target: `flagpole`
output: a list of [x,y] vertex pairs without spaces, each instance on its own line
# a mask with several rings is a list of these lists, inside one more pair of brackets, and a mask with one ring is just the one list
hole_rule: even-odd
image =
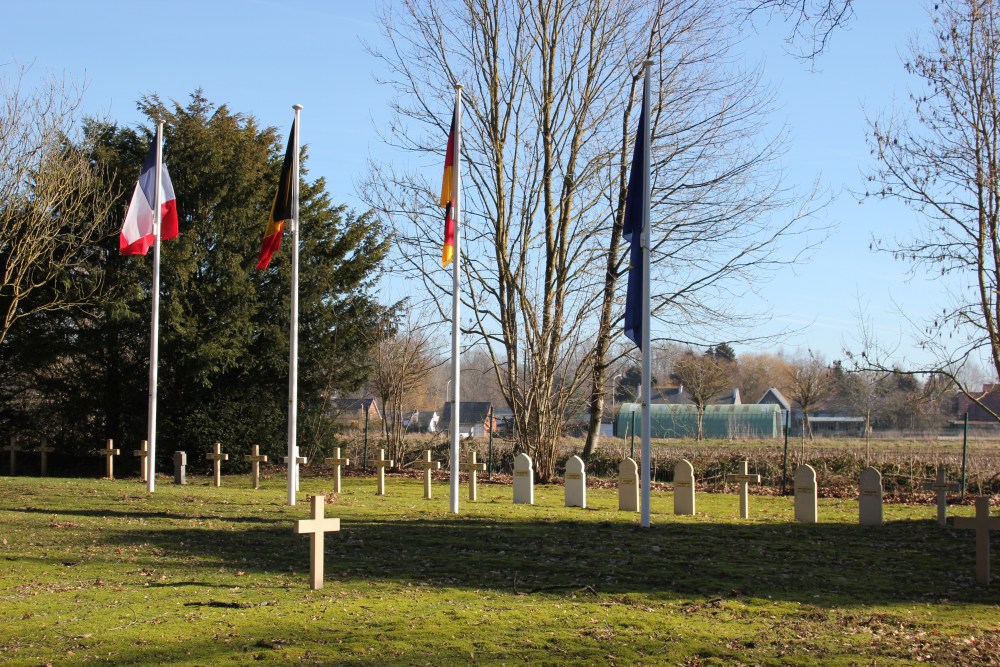
[[292,197],[291,220],[292,268],[290,334],[289,375],[288,442],[287,446],[288,466],[288,504],[292,506],[296,505],[296,495],[299,475],[297,437],[297,373],[298,351],[298,297],[299,263],[299,138],[300,112],[303,106],[296,103],[293,107],[295,114],[293,129],[293,142]]
[[460,247],[462,202],[460,193],[461,153],[461,111],[462,85],[457,83],[453,86],[456,92],[455,107],[455,123],[453,179],[452,196],[454,197],[453,208],[455,213],[454,226],[453,297],[452,320],[452,392],[450,501],[450,512],[459,513],[460,449],[459,435],[460,431],[460,271],[461,252]]
[[159,285],[160,265],[160,248],[162,213],[162,138],[164,121],[158,119],[155,139],[156,145],[154,200],[153,204],[154,220],[153,224],[154,242],[152,292],[152,312],[149,371],[149,397],[147,438],[148,442],[147,471],[147,492],[153,493],[155,488],[156,434],[158,366]]
[[645,60],[643,103],[647,115],[644,127],[642,166],[644,188],[642,210],[642,231],[640,235],[642,251],[642,280],[643,284],[642,315],[642,413],[641,417],[642,485],[642,502],[641,525],[644,529],[650,527],[651,477],[651,446],[650,442],[651,428],[650,406],[651,398],[650,269],[651,228],[650,223],[651,177],[650,130],[651,126],[650,85],[652,60]]

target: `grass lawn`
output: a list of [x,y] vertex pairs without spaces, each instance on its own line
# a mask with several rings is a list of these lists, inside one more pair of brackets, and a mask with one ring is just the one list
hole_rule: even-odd
[[[0,662],[13,665],[132,664],[214,665],[251,663],[422,665],[462,664],[905,665],[930,662],[951,665],[1000,665],[1000,535],[993,534],[995,582],[987,588],[974,585],[974,532],[938,526],[932,505],[887,505],[884,527],[859,527],[855,500],[820,499],[820,525],[794,524],[791,498],[751,496],[749,521],[740,521],[736,495],[699,494],[697,517],[673,517],[671,493],[654,492],[652,529],[640,529],[638,514],[619,513],[614,490],[588,489],[588,509],[564,508],[562,486],[536,486],[534,506],[513,506],[511,487],[480,483],[478,503],[468,503],[463,485],[460,515],[449,514],[447,482],[434,482],[434,500],[424,500],[421,481],[388,476],[386,497],[374,496],[374,478],[345,477],[343,494],[331,498],[325,515],[341,518],[342,532],[327,534],[325,589],[309,591],[308,537],[294,534],[293,521],[308,516],[308,494],[332,493],[329,479],[304,476],[297,507],[287,507],[283,477],[271,477],[258,492],[249,488],[249,476],[231,476],[216,490],[205,477],[191,477],[183,488],[163,478],[151,497],[140,482],[0,476]],[[970,505],[951,512],[971,516]]]

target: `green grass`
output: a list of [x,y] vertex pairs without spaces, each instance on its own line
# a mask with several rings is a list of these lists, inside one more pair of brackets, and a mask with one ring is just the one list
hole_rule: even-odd
[[[446,482],[435,482],[433,500],[423,500],[421,482],[389,476],[386,497],[375,497],[373,478],[346,477],[344,491],[327,506],[327,516],[341,517],[342,532],[327,535],[325,589],[308,590],[308,538],[293,533],[293,521],[308,516],[307,495],[332,491],[329,479],[305,477],[297,507],[286,506],[283,477],[272,477],[259,492],[249,489],[249,478],[233,476],[218,490],[199,477],[183,488],[162,480],[151,497],[136,480],[113,481],[0,477],[0,662],[7,664],[241,664],[255,661],[353,665],[530,664],[830,665],[995,664],[1000,657],[1000,575],[990,588],[974,585],[974,533],[937,526],[933,506],[887,505],[885,527],[859,527],[854,500],[820,499],[821,525],[794,524],[791,498],[751,497],[751,521],[739,521],[736,495],[699,494],[697,517],[673,517],[671,493],[654,492],[652,529],[640,529],[638,515],[618,512],[614,490],[588,489],[589,509],[564,508],[562,486],[537,486],[535,506],[513,506],[511,487],[480,483],[478,503],[468,503],[463,485],[460,515],[449,514]],[[966,505],[953,513],[971,515]]]

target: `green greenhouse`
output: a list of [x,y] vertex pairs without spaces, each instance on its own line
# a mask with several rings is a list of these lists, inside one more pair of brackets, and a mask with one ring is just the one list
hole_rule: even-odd
[[[709,438],[776,438],[781,435],[782,415],[780,406],[775,404],[706,405],[703,421],[704,437]],[[697,411],[695,405],[651,404],[651,438],[694,438],[697,432]],[[641,403],[623,403],[614,421],[614,432],[617,437],[629,437],[635,431],[636,436],[641,436]]]

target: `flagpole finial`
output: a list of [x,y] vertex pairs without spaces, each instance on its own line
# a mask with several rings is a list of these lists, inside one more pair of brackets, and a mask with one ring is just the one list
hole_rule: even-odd
[[299,111],[303,109],[304,108],[303,105],[299,104],[294,104],[292,107],[294,110]]
[[654,59],[650,58],[648,58],[643,61],[644,65],[651,66],[654,64]]
[[457,90],[462,90],[463,86],[462,84],[456,82],[455,84],[454,82],[454,89]]

